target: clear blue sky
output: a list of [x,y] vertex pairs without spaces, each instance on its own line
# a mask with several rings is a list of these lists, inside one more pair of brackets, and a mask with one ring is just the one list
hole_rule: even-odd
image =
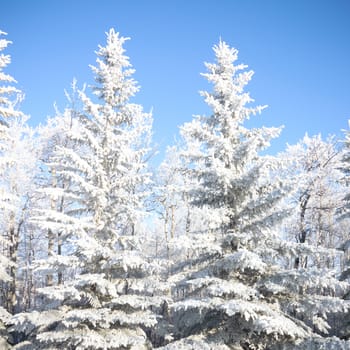
[[206,82],[199,74],[205,71],[203,61],[214,61],[212,46],[221,38],[229,44],[239,49],[239,61],[248,65],[255,73],[252,82],[246,87],[258,104],[268,104],[269,108],[260,116],[254,118],[256,125],[276,126],[286,125],[282,135],[273,145],[271,151],[283,150],[286,143],[294,144],[307,132],[311,135],[319,133],[341,135],[341,129],[347,129],[350,116],[350,0],[143,0],[0,0],[0,29],[8,33],[8,39],[14,41],[7,51],[12,57],[12,62],[7,71],[15,77],[26,96],[22,109],[31,116],[31,123],[35,125],[46,120],[46,116],[54,114],[54,101],[62,111],[66,103],[63,90],[68,89],[73,78],[77,78],[79,86],[93,80],[88,64],[95,64],[97,44],[105,45],[105,32],[112,26],[123,35],[131,38],[125,47],[136,71],[135,78],[142,88],[134,101],[143,105],[147,112],[153,107],[155,140],[163,149],[172,142],[178,126],[191,119],[192,115],[207,112],[207,107],[197,91],[209,88]]

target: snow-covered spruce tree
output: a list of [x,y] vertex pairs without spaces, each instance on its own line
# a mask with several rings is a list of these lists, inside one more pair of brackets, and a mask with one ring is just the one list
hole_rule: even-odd
[[[17,82],[12,76],[5,73],[3,68],[6,68],[11,61],[10,55],[3,54],[2,51],[12,42],[4,38],[0,38],[0,80],[1,84],[6,84],[0,86],[0,118],[1,124],[7,124],[8,118],[18,117],[22,117],[22,113],[17,108],[17,102],[19,102],[22,97],[21,92],[13,84]],[[8,34],[0,30],[0,31],[0,37]]]
[[243,70],[247,67],[241,64],[236,66],[232,63],[237,59],[237,50],[229,48],[223,41],[214,47],[217,63],[212,64],[206,63],[208,72],[202,75],[215,86],[213,92],[202,92],[206,102],[213,112],[210,116],[196,116],[192,122],[187,123],[181,127],[181,133],[185,142],[185,148],[182,155],[189,161],[191,175],[199,179],[199,185],[191,191],[190,195],[194,203],[200,206],[209,206],[214,216],[217,212],[219,230],[231,230],[250,231],[255,227],[269,226],[273,218],[266,214],[268,207],[272,207],[281,197],[278,183],[272,184],[266,180],[269,170],[273,163],[268,157],[260,157],[259,152],[268,147],[271,139],[277,137],[280,132],[280,128],[264,128],[249,129],[244,126],[244,122],[253,115],[262,111],[267,106],[250,107],[246,106],[252,101],[248,93],[244,92],[244,88],[251,78],[254,72]]
[[75,269],[74,277],[60,285],[43,288],[40,292],[48,301],[47,310],[17,315],[13,320],[13,331],[22,333],[25,340],[17,345],[16,349],[143,349],[152,347],[146,335],[156,323],[156,317],[150,309],[157,310],[163,306],[163,298],[157,297],[162,289],[152,274],[154,265],[141,253],[138,232],[143,213],[143,202],[147,195],[147,187],[150,177],[145,159],[148,153],[152,119],[150,115],[143,112],[141,106],[129,102],[139,88],[131,77],[133,71],[122,46],[126,40],[112,29],[107,33],[107,43],[105,47],[99,47],[96,67],[92,67],[96,82],[93,91],[99,100],[95,103],[84,92],[80,93],[85,110],[79,117],[79,123],[70,130],[68,136],[74,143],[74,149],[68,145],[58,147],[51,158],[49,166],[56,169],[56,174],[67,179],[71,185],[66,189],[51,188],[51,195],[57,197],[63,195],[71,204],[65,207],[63,212],[53,208],[42,212],[43,219],[41,227],[65,234],[71,247],[65,254],[52,260],[54,265],[69,266]]
[[284,241],[280,239],[277,225],[286,214],[277,207],[285,192],[274,169],[276,163],[272,158],[258,155],[260,151],[268,146],[270,139],[278,135],[280,129],[270,128],[247,129],[243,123],[252,114],[261,111],[262,107],[251,108],[246,105],[253,100],[243,90],[253,73],[246,72],[243,65],[236,66],[237,51],[221,41],[214,49],[217,63],[207,64],[208,72],[204,76],[214,84],[214,92],[203,92],[206,101],[213,111],[210,117],[197,117],[191,122],[184,125],[181,130],[186,146],[182,153],[188,164],[187,172],[200,181],[199,185],[189,192],[192,203],[209,208],[211,225],[206,233],[193,235],[191,240],[184,240],[185,246],[197,251],[169,280],[174,284],[173,295],[176,301],[170,306],[170,313],[173,324],[173,340],[161,349],[315,349],[350,348],[348,344],[336,338],[322,338],[327,332],[327,313],[334,310],[345,311],[347,305],[340,298],[349,288],[348,283],[338,282],[329,271],[284,270],[280,262],[286,255],[297,256],[304,252],[317,254],[328,253],[309,246]]

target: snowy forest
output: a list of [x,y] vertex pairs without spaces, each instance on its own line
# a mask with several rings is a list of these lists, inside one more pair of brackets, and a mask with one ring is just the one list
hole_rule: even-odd
[[31,350],[47,349],[84,350],[110,350],[182,349],[207,350],[350,349],[350,128],[341,131],[344,137],[309,135],[277,154],[269,153],[270,142],[279,136],[281,127],[248,127],[248,120],[258,114],[263,118],[265,106],[256,105],[246,88],[254,73],[238,60],[238,50],[221,40],[213,47],[213,63],[205,63],[203,76],[210,84],[210,89],[200,93],[210,113],[196,116],[179,127],[179,139],[167,148],[166,155],[158,166],[150,166],[155,150],[152,138],[152,117],[137,101],[138,84],[133,77],[134,71],[124,47],[127,39],[111,28],[106,35],[106,42],[96,49],[96,62],[91,67],[94,85],[79,88],[75,79],[66,95],[68,105],[37,127],[30,126],[29,117],[20,109],[24,94],[17,88],[16,79],[5,71],[12,59],[6,52],[10,35],[0,32],[0,314],[0,349]]

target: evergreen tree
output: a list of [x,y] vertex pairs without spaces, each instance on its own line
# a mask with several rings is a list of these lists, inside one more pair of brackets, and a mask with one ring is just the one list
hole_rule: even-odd
[[[229,48],[223,41],[213,48],[216,55],[217,62],[213,64],[207,63],[208,72],[202,75],[215,86],[213,92],[202,92],[206,102],[213,112],[210,116],[196,116],[192,122],[187,123],[180,129],[186,143],[192,147],[184,150],[183,154],[191,165],[193,175],[200,179],[199,186],[191,192],[191,197],[196,204],[209,206],[214,214],[216,210],[220,218],[219,223],[220,229],[251,231],[255,227],[268,227],[273,218],[266,214],[268,206],[273,206],[281,197],[280,192],[274,190],[278,184],[271,185],[266,179],[269,169],[273,165],[267,157],[260,157],[259,152],[268,147],[271,139],[278,136],[281,128],[261,128],[249,129],[245,127],[244,123],[250,116],[261,112],[266,106],[251,107],[247,106],[252,100],[248,93],[244,92],[244,88],[253,75],[253,71],[245,71],[246,65],[233,65],[237,58],[237,50]],[[190,141],[193,138],[197,143]]]
[[[0,82],[6,84],[0,86],[0,118],[1,123],[6,125],[9,118],[18,117],[22,116],[22,114],[17,108],[17,103],[21,100],[22,96],[21,92],[13,85],[17,81],[10,75],[5,73],[4,70],[11,62],[11,56],[3,53],[2,52],[12,42],[4,38],[0,38]],[[4,35],[5,36],[8,34],[0,30],[0,36]]]
[[151,115],[143,112],[141,106],[128,102],[138,90],[136,83],[131,77],[133,71],[122,46],[126,40],[112,29],[107,33],[107,43],[105,47],[99,47],[96,67],[92,67],[97,85],[92,88],[99,101],[94,103],[84,92],[79,93],[85,110],[68,133],[69,142],[56,148],[47,165],[71,185],[64,188],[52,187],[44,191],[55,199],[63,195],[67,204],[63,211],[54,207],[41,212],[41,228],[59,232],[68,240],[67,250],[63,256],[56,255],[51,271],[63,267],[70,268],[73,277],[61,285],[43,288],[40,292],[47,301],[45,311],[17,315],[13,320],[13,331],[23,334],[24,341],[17,345],[17,349],[118,349],[145,349],[151,346],[147,336],[156,322],[156,317],[149,309],[161,309],[165,299],[159,296],[161,289],[154,275],[156,268],[140,250],[141,242],[137,233],[144,212],[143,203],[148,194],[147,187],[151,177],[147,169],[146,158],[148,153],[151,129]]
[[252,100],[244,90],[253,73],[244,71],[245,65],[234,65],[238,52],[221,41],[214,49],[217,63],[207,64],[208,72],[204,76],[214,84],[214,91],[202,93],[214,113],[208,117],[198,117],[183,126],[181,131],[187,145],[182,153],[188,164],[188,171],[200,184],[189,192],[193,204],[209,208],[210,221],[214,224],[208,232],[196,235],[185,245],[197,249],[197,254],[183,264],[169,280],[174,285],[173,292],[174,302],[170,308],[173,329],[173,340],[161,349],[304,349],[345,348],[350,345],[335,338],[322,338],[328,331],[327,315],[332,311],[345,312],[349,304],[340,299],[349,289],[349,284],[338,281],[331,272],[312,270],[285,270],[280,262],[287,256],[298,256],[300,252],[318,255],[327,254],[329,250],[283,241],[279,236],[278,225],[287,212],[277,208],[286,190],[275,172],[278,162],[271,157],[260,155],[260,151],[267,147],[271,138],[278,135],[280,129],[270,128],[247,129],[244,125],[249,116],[261,111],[262,107],[251,108],[246,106]]

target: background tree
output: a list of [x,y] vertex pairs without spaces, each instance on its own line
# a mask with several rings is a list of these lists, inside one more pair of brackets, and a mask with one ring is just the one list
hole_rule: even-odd
[[[349,168],[350,160],[350,134],[349,130],[345,130],[345,138],[343,142],[343,147],[341,156],[341,160],[340,171],[342,172],[341,183],[344,187],[344,193],[342,197],[342,202],[337,214],[337,219],[343,229],[344,235],[345,233],[345,238],[339,248],[344,252],[344,263],[342,267],[342,273],[340,277],[341,280],[349,280],[350,274],[350,240],[349,236],[350,204],[350,194],[349,190],[350,182],[350,166]],[[348,326],[345,332],[349,338],[350,331]],[[350,320],[348,320],[347,324],[350,325]],[[350,126],[350,120],[349,123]]]
[[180,145],[167,148],[166,158],[160,165],[157,170],[157,183],[156,190],[157,212],[158,216],[155,220],[157,247],[157,253],[159,257],[166,258],[168,267],[168,273],[171,274],[171,269],[176,266],[179,262],[183,262],[198,252],[189,246],[185,248],[184,242],[188,241],[192,242],[193,235],[203,232],[207,232],[208,226],[208,214],[207,210],[193,205],[190,201],[188,191],[196,185],[192,182],[197,180],[190,177],[180,153],[181,147]]
[[[306,134],[302,140],[295,145],[288,146],[286,151],[281,154],[280,158],[284,163],[283,178],[291,183],[292,190],[287,199],[295,210],[285,225],[287,236],[297,242],[335,249],[345,240],[344,231],[336,220],[336,215],[341,205],[343,187],[340,183],[341,174],[339,170],[341,157],[340,147],[334,137],[330,137],[326,140],[322,140],[321,135],[310,137]],[[309,256],[297,257],[293,264],[297,268],[317,265],[321,267],[334,267],[339,264],[334,255],[330,255],[325,261],[312,261]]]
[[[342,178],[342,183],[346,186],[348,187],[349,185],[350,170],[349,166],[350,160],[350,134],[349,130],[344,131],[345,135],[345,139],[343,141],[343,148],[341,156],[341,160],[340,169],[341,170],[343,175]],[[340,221],[346,219],[350,218],[350,196],[347,192],[343,198],[343,204],[340,212],[338,213],[340,214],[338,218]],[[349,127],[350,125],[350,119],[349,121]]]
[[[36,170],[38,149],[34,137],[34,132],[26,123],[28,118],[17,109],[19,102],[22,98],[21,92],[12,85],[15,81],[12,77],[4,73],[3,69],[11,62],[9,55],[0,54],[0,81],[5,83],[0,89],[0,133],[1,137],[0,146],[0,221],[2,235],[2,250],[6,256],[8,264],[4,266],[10,278],[2,285],[1,294],[1,303],[10,313],[14,313],[20,307],[17,301],[17,294],[23,295],[23,284],[27,283],[23,275],[19,277],[17,272],[23,272],[26,262],[25,249],[22,243],[26,241],[29,231],[30,202],[33,190],[33,180]],[[0,50],[5,49],[10,42],[4,39],[0,39]],[[19,256],[19,250],[24,256]]]
[[[36,257],[35,266],[37,286],[42,288],[44,285],[51,286],[57,284],[62,284],[65,277],[63,271],[68,271],[66,266],[59,263],[65,251],[69,250],[69,243],[67,239],[66,234],[59,226],[55,227],[53,225],[48,227],[45,223],[49,220],[51,211],[64,213],[66,207],[72,205],[72,201],[64,196],[64,192],[70,188],[71,181],[62,175],[57,173],[55,163],[51,164],[59,148],[68,148],[73,149],[79,145],[68,136],[74,130],[78,130],[79,126],[78,117],[81,112],[76,79],[72,83],[72,90],[70,94],[65,91],[69,106],[64,109],[63,113],[56,108],[56,114],[53,118],[48,118],[47,123],[39,128],[38,135],[41,145],[41,172],[37,179],[39,188],[36,194],[36,202],[34,206],[36,216],[32,218],[32,222],[36,225],[36,229],[45,238],[46,246],[41,255]],[[44,215],[49,214],[49,219]],[[46,211],[47,207],[51,210]],[[55,270],[52,271],[53,266]]]

